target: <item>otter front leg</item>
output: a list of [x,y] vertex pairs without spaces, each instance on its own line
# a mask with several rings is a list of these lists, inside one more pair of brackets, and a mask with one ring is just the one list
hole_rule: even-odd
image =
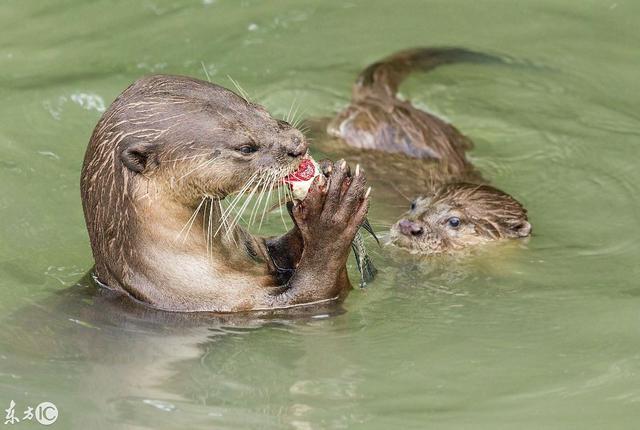
[[[264,243],[268,257],[270,269],[278,285],[284,285],[288,283],[295,270],[299,263],[304,247],[303,239],[300,231],[296,224],[292,229],[282,236],[264,239]],[[292,216],[293,203],[291,201],[286,205],[290,215]]]
[[366,216],[368,205],[368,194],[364,172],[360,170],[357,175],[350,177],[347,163],[342,161],[335,163],[328,178],[321,175],[315,179],[306,198],[293,207],[292,215],[303,244],[299,262],[283,291],[269,297],[270,306],[279,307],[304,304],[344,297],[351,287],[346,270],[346,263],[355,234]]

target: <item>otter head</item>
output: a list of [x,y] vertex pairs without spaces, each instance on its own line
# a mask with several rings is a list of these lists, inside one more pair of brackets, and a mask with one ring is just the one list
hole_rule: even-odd
[[[151,76],[136,81],[117,98],[103,115],[93,132],[85,157],[81,180],[83,206],[98,272],[106,273],[105,265],[114,270],[127,266],[137,246],[134,242],[141,225],[150,223],[140,221],[149,208],[172,207],[172,214],[191,213],[205,197],[221,199],[250,183],[256,186],[275,184],[297,168],[306,153],[308,145],[301,132],[284,122],[273,118],[265,109],[242,98],[227,89],[207,82],[181,76]],[[176,226],[186,221],[176,218]]]
[[178,190],[179,198],[198,199],[205,195],[223,197],[238,190],[246,183],[257,178],[276,180],[295,170],[307,150],[307,144],[302,133],[285,122],[273,118],[263,107],[252,103],[217,85],[185,77],[167,76],[154,76],[139,80],[122,94],[106,114],[106,124],[98,125],[108,129],[112,139],[102,134],[91,139],[111,142],[122,167],[130,175],[139,175],[165,183],[168,189]]
[[459,251],[478,244],[508,238],[517,238],[529,236],[532,228],[528,221],[526,209],[511,196],[491,186],[462,183],[444,185],[432,197],[422,197],[415,200],[405,217],[392,226],[390,237],[393,244],[415,253],[426,254],[435,254]]

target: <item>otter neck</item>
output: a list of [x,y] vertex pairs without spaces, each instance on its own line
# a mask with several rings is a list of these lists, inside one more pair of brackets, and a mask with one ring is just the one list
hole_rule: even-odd
[[228,227],[232,224],[238,224],[234,214],[226,218],[223,217],[223,210],[219,199],[211,197],[204,197],[195,203],[187,204],[168,199],[157,199],[144,207],[138,214],[145,219],[144,225],[151,226],[147,230],[140,232],[156,243],[168,244],[174,250],[190,254],[206,256],[212,258],[238,256],[238,249],[246,245],[246,241],[252,239],[250,235],[239,226]]

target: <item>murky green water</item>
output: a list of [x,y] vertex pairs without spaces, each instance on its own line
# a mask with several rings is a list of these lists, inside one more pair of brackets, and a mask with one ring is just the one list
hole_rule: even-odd
[[[366,1],[280,2],[220,0],[190,1],[12,1],[0,4],[0,310],[3,316],[0,343],[0,409],[15,401],[18,418],[26,407],[51,400],[60,410],[56,428],[220,428],[311,429],[347,428],[522,429],[637,429],[640,423],[639,147],[640,3],[632,1]],[[436,267],[379,249],[374,257],[384,272],[368,290],[352,292],[341,315],[291,320],[186,322],[130,313],[99,303],[76,284],[92,264],[78,190],[81,161],[90,133],[104,107],[139,75],[158,72],[203,76],[201,61],[213,80],[229,87],[228,74],[276,114],[285,115],[295,99],[309,116],[329,115],[347,102],[351,81],[362,66],[397,49],[423,45],[455,45],[509,55],[542,66],[534,68],[458,65],[413,78],[402,89],[406,96],[451,120],[477,143],[471,157],[486,177],[527,203],[535,233],[529,243]],[[388,190],[378,188],[370,218],[379,226],[394,222],[404,202]],[[283,227],[273,220],[264,233],[279,232]]]

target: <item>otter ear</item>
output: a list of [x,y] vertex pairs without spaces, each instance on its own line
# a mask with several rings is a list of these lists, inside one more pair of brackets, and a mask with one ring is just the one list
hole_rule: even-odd
[[152,164],[156,162],[155,149],[155,145],[152,145],[141,142],[142,143],[134,143],[129,145],[121,152],[120,157],[124,165],[130,170],[137,173],[141,173]]
[[517,225],[513,228],[514,233],[519,237],[525,237],[530,235],[531,233],[532,228],[531,224],[527,221],[523,221]]

